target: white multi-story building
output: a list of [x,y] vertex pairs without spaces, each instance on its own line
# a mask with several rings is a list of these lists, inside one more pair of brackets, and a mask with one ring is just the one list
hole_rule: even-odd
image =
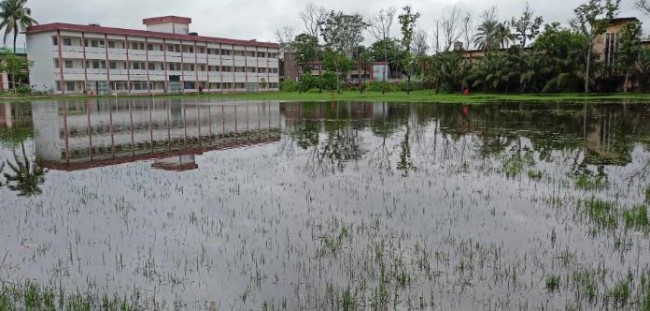
[[211,92],[239,92],[272,91],[279,89],[279,79],[278,44],[252,40],[239,40],[200,36],[189,31],[190,18],[167,16],[143,19],[147,30],[138,30],[86,25],[55,23],[37,25],[27,28],[28,59],[34,63],[30,71],[30,82],[34,90],[61,94],[158,93],[168,92],[173,93],[206,91]]

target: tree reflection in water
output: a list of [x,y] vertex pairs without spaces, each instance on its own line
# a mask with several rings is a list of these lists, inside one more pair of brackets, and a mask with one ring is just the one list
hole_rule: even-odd
[[39,166],[36,162],[30,161],[26,154],[24,143],[20,143],[22,155],[20,157],[14,147],[13,154],[14,162],[9,161],[6,163],[8,167],[8,172],[4,172],[3,175],[6,180],[6,184],[10,190],[18,192],[18,196],[34,196],[43,193],[40,187],[42,183],[44,183],[47,170]]

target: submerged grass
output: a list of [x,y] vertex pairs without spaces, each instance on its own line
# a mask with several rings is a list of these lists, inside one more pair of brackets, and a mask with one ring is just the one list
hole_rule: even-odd
[[30,282],[21,285],[17,284],[3,284],[0,290],[0,310],[73,310],[77,311],[106,310],[125,311],[142,309],[136,298],[135,301],[125,298],[117,296],[110,297],[105,295],[101,297],[86,293],[65,294],[63,290]]
[[623,219],[627,228],[634,228],[642,230],[646,230],[648,227],[648,215],[647,206],[643,205],[639,205],[634,207],[630,210],[626,210],[622,212]]
[[546,278],[546,286],[547,291],[552,292],[554,292],[558,290],[559,289],[560,281],[560,276],[556,275],[552,275]]
[[580,189],[585,190],[601,190],[607,187],[608,183],[607,178],[600,176],[593,176],[586,174],[582,174],[575,177],[576,182],[576,186]]
[[614,229],[618,226],[615,211],[615,204],[611,202],[601,200],[594,198],[583,202],[582,201],[582,206],[591,220],[599,226],[610,229]]

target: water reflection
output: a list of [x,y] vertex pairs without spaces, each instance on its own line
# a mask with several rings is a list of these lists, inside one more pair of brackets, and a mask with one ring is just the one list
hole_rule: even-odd
[[[290,310],[339,309],[344,296],[361,309],[409,309],[409,301],[428,307],[454,310],[559,309],[581,306],[587,309],[617,309],[604,299],[587,301],[579,286],[562,282],[558,293],[548,293],[545,280],[552,274],[567,282],[577,275],[603,275],[593,267],[607,271],[606,278],[592,284],[601,293],[609,293],[619,279],[630,283],[630,301],[640,301],[642,271],[650,267],[650,226],[641,230],[637,221],[626,224],[623,216],[646,199],[650,177],[650,108],[646,105],[602,104],[530,104],[506,103],[469,106],[458,105],[363,103],[205,103],[188,98],[183,101],[154,101],[150,99],[9,105],[10,122],[3,122],[0,150],[3,162],[16,163],[25,187],[43,192],[40,197],[18,197],[5,186],[0,191],[6,204],[0,207],[0,244],[7,250],[8,280],[30,279],[59,284],[68,290],[89,288],[93,293],[126,296],[136,287],[144,309],[285,309]],[[590,212],[583,203],[596,198],[613,204]],[[33,165],[34,161],[50,169],[42,180]],[[3,173],[15,172],[6,164]],[[597,226],[605,220],[611,227]]]
[[36,157],[43,166],[54,169],[70,171],[150,159],[154,160],[152,168],[179,171],[196,169],[195,156],[210,151],[244,147],[280,141],[279,103],[225,104],[212,105],[206,104],[184,104],[179,100],[134,100],[116,102],[115,101],[96,101],[61,103],[34,103],[32,107],[34,120]]

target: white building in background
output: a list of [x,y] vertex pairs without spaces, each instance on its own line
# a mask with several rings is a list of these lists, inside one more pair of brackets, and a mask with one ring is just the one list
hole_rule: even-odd
[[199,36],[189,30],[190,18],[167,16],[143,19],[147,30],[138,30],[86,25],[55,23],[37,25],[27,28],[28,59],[34,62],[30,72],[30,82],[34,90],[64,94],[155,93],[169,92],[173,93],[206,91],[211,92],[241,92],[274,91],[279,89],[279,77],[278,44],[272,43]]

